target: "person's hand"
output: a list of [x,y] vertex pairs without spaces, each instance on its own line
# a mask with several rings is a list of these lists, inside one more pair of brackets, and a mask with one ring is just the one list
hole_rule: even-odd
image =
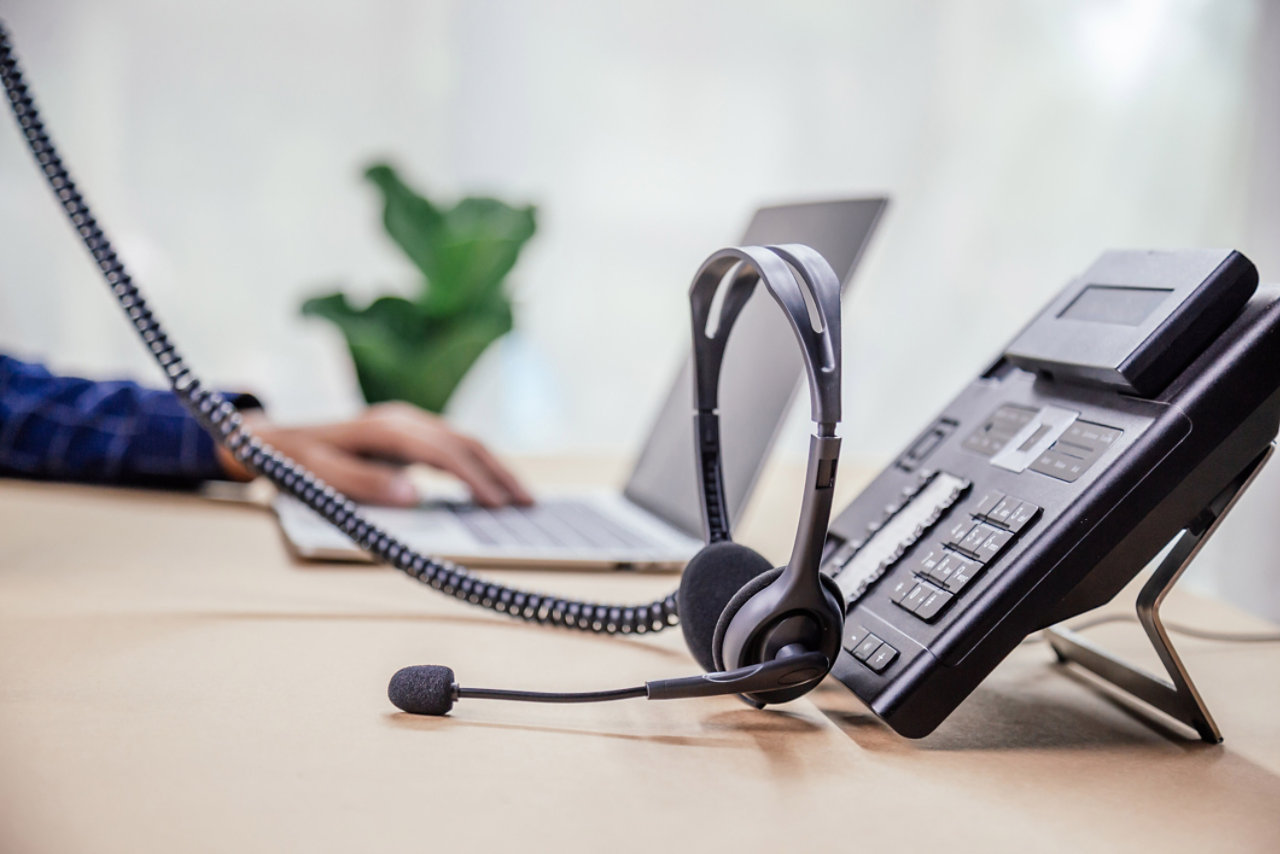
[[[355,419],[332,424],[298,427],[282,427],[271,424],[261,413],[245,413],[245,423],[260,439],[302,464],[335,488],[357,502],[411,507],[420,497],[403,467],[419,462],[453,474],[467,485],[478,504],[493,507],[509,504],[532,504],[532,498],[515,477],[481,443],[452,429],[445,420],[403,402],[373,405]],[[252,475],[221,446],[218,457],[229,477],[238,480],[250,480]]]

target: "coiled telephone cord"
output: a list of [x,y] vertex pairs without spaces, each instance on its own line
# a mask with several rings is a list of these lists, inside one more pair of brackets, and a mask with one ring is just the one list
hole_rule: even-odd
[[144,299],[74,183],[45,130],[14,53],[5,25],[0,21],[0,77],[19,127],[45,178],[126,315],[167,378],[171,388],[191,415],[243,465],[271,481],[278,489],[298,499],[344,533],[362,549],[413,578],[459,600],[529,622],[605,634],[653,633],[678,624],[675,593],[647,604],[628,606],[584,602],[547,594],[525,591],[478,577],[450,561],[422,555],[366,519],[352,501],[293,460],[259,439],[244,425],[239,411],[216,390],[205,387],[185,362]]

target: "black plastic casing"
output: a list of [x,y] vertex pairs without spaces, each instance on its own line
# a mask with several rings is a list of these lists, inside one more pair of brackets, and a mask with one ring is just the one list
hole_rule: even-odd
[[[1183,365],[1168,384],[1147,399],[1106,386],[1062,379],[1060,373],[1019,368],[1002,356],[947,406],[830,526],[828,556],[842,543],[862,539],[924,468],[948,473],[972,482],[968,491],[861,596],[847,606],[846,633],[863,627],[899,651],[892,664],[878,673],[842,650],[832,672],[897,732],[913,738],[930,734],[1028,634],[1109,601],[1225,488],[1238,473],[1265,451],[1280,429],[1280,287],[1261,288],[1236,315],[1198,354],[1173,354]],[[928,623],[890,600],[895,583],[912,576],[923,554],[940,543],[940,533],[975,510],[975,503],[992,488],[1038,505],[1042,511],[959,594],[937,618]],[[965,447],[964,442],[1000,406],[1010,404],[1035,409],[1049,405],[1078,412],[1078,419],[1124,431],[1073,483],[1028,469],[1017,473],[992,464],[991,457]],[[941,424],[947,427],[923,459],[911,452]],[[1225,305],[1240,298],[1234,270],[1222,292]]]
[[[1107,251],[1061,293],[1005,348],[1005,358],[1015,365],[1062,379],[1110,387],[1148,397],[1159,392],[1235,317],[1256,288],[1259,279],[1254,265],[1238,252],[1227,250],[1133,251]],[[1133,291],[1163,296],[1144,316],[1125,322],[1103,323],[1072,317],[1071,308],[1086,291],[1098,293]]]

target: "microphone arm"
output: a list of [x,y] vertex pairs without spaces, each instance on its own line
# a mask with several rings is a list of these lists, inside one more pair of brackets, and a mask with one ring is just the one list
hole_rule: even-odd
[[389,698],[399,709],[413,714],[446,715],[455,701],[465,698],[551,703],[585,703],[644,697],[653,701],[736,694],[751,694],[815,683],[823,678],[829,669],[829,660],[821,652],[805,652],[797,646],[784,648],[774,660],[729,671],[706,673],[685,677],[645,682],[643,686],[593,692],[546,692],[462,687],[454,680],[452,669],[440,666],[405,667],[393,676],[388,691]]
[[545,692],[463,687],[454,683],[453,699],[474,698],[551,703],[584,703],[643,697],[652,700],[681,699],[772,690],[812,682],[824,676],[827,670],[827,659],[821,652],[809,652],[787,658],[741,668],[732,671],[705,673],[687,677],[649,681],[642,686],[612,690],[583,692]]
[[646,697],[651,700],[666,700],[734,694],[751,694],[817,682],[823,678],[831,667],[824,653],[813,651],[787,655],[789,648],[784,648],[777,659],[728,671],[704,673],[693,676],[645,682]]
[[621,689],[585,692],[549,692],[462,687],[455,683],[453,687],[453,699],[469,698],[548,703],[584,703],[643,697],[647,697],[647,685]]

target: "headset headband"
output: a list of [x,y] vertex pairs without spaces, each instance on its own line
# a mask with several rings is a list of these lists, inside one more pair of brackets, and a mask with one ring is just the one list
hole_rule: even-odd
[[[811,441],[808,486],[791,565],[807,561],[817,535],[804,527],[814,512],[813,489],[827,489],[827,505],[840,441],[833,436],[841,414],[840,280],[818,251],[798,243],[767,247],[753,246],[723,249],[711,255],[697,271],[690,289],[693,326],[695,428],[701,484],[704,530],[708,543],[730,539],[730,526],[723,483],[718,415],[718,383],[728,336],[758,282],[762,282],[784,312],[802,350],[811,399],[811,414],[818,431]],[[721,286],[727,289],[712,331],[708,332],[714,298]],[[801,285],[808,290],[820,325],[815,328]],[[825,538],[825,518],[820,535]]]
[[[800,243],[766,247],[753,246],[724,248],[711,255],[697,271],[690,289],[693,324],[695,370],[695,405],[699,411],[713,412],[717,409],[719,376],[729,334],[759,280],[766,288],[785,313],[802,351],[810,392],[812,421],[833,425],[841,420],[840,381],[840,283],[831,267],[817,251]],[[736,267],[712,334],[706,332],[713,302],[723,278]],[[797,271],[816,308],[821,328],[815,329],[807,305],[792,267]]]

